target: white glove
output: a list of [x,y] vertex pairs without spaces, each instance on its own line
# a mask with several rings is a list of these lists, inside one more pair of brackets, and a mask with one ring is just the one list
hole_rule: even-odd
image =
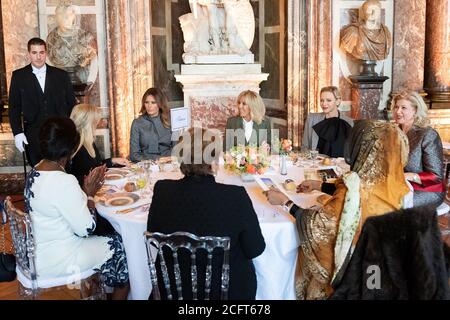
[[23,144],[26,143],[24,144],[28,145],[28,142],[26,137],[24,133],[21,133],[14,136],[15,141],[15,145],[18,150],[22,153],[25,151],[24,148]]

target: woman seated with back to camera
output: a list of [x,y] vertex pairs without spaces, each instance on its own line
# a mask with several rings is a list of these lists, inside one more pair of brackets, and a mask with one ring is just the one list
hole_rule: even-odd
[[341,114],[338,108],[341,102],[341,96],[337,87],[331,86],[321,88],[320,95],[320,103],[323,113],[310,113],[305,124],[302,142],[302,151],[313,150],[318,150],[320,154],[327,155],[334,158],[343,157],[344,153],[344,144],[347,138],[350,134],[353,123],[352,119]]
[[82,189],[74,176],[65,172],[65,166],[78,146],[80,137],[72,120],[65,118],[49,118],[42,126],[39,133],[39,141],[43,159],[28,174],[24,193],[26,210],[30,215],[33,225],[34,239],[36,246],[35,252],[37,276],[52,277],[69,276],[74,267],[82,273],[90,270],[99,271],[104,284],[114,288],[112,299],[126,299],[129,290],[128,271],[125,253],[120,235],[116,234],[109,236],[96,236],[92,235],[96,227],[96,212],[93,197],[102,185],[105,167],[98,167],[93,170],[85,177]]
[[264,103],[260,95],[252,91],[248,90],[239,94],[237,101],[239,112],[239,116],[235,116],[228,118],[226,126],[226,135],[224,150],[226,151],[235,146],[240,145],[253,145],[260,146],[264,143],[271,144],[271,124],[270,119],[265,116],[266,110]]
[[[216,183],[212,165],[216,166],[221,148],[218,143],[216,149],[209,153],[212,159],[207,159],[205,150],[212,142],[203,140],[206,129],[192,128],[181,137],[175,148],[183,152],[180,157],[181,171],[185,177],[179,180],[160,180],[155,183],[148,221],[147,230],[151,232],[160,232],[168,234],[179,231],[189,232],[199,236],[226,236],[231,238],[229,262],[230,269],[229,278],[229,299],[255,299],[256,291],[256,276],[252,259],[260,255],[265,250],[265,244],[254,208],[245,188],[238,186]],[[213,277],[211,297],[215,299],[220,299],[220,277]],[[183,298],[192,299],[192,288],[183,285]],[[189,268],[190,262],[183,264],[182,275],[190,274]],[[213,274],[221,274],[221,269],[213,263]],[[160,283],[160,292],[164,299],[166,290]],[[198,293],[204,292],[204,284],[199,283]],[[201,163],[196,163],[196,152],[200,155]],[[197,150],[195,146],[202,146],[201,150]],[[190,257],[184,257],[187,261]]]
[[414,206],[431,205],[438,206],[443,202],[445,194],[444,179],[443,148],[439,133],[428,125],[427,111],[427,107],[422,97],[417,92],[400,92],[394,96],[391,105],[394,120],[408,137],[409,143],[409,158],[408,163],[405,168],[405,174],[407,178],[411,183],[414,189]]
[[143,94],[140,112],[140,116],[132,122],[130,138],[130,161],[137,162],[147,160],[155,160],[165,156],[170,156],[172,148],[170,121],[170,111],[168,105],[167,98],[159,88],[150,88]]
[[300,275],[297,281],[297,293],[301,299],[327,299],[333,291],[331,283],[338,283],[344,272],[360,234],[363,224],[368,217],[381,215],[393,211],[412,206],[412,194],[405,178],[403,168],[407,161],[408,153],[408,145],[407,138],[395,124],[366,120],[356,121],[346,147],[345,161],[350,165],[351,171],[336,182],[336,188],[333,196],[326,196],[322,206],[303,209],[292,203],[287,196],[280,192],[271,190],[267,192],[268,201],[274,205],[282,205],[295,217],[301,242],[299,254]]
[[103,165],[107,167],[113,167],[114,165],[123,166],[129,165],[129,161],[124,158],[112,158],[102,159],[98,149],[95,143],[95,131],[100,120],[100,112],[99,108],[93,105],[85,104],[77,104],[72,111],[70,117],[73,120],[80,135],[80,143],[70,163],[70,172],[76,177],[80,184],[80,186],[83,186],[83,178],[94,168]]

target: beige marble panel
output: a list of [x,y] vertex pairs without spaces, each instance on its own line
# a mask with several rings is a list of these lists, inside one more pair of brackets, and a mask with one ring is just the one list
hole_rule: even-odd
[[288,14],[287,51],[287,84],[288,134],[288,138],[292,140],[294,147],[300,147],[302,134],[307,113],[306,103],[307,87],[307,43],[306,22],[303,18],[306,14],[306,9],[303,1],[293,0],[289,0],[287,10]]
[[422,91],[424,78],[425,31],[426,0],[401,0],[394,2],[395,10],[394,22],[393,61],[393,91],[396,92],[403,90],[409,90]]
[[113,154],[123,157],[129,155],[129,137],[132,120],[134,119],[133,82],[132,48],[129,33],[121,32],[130,28],[130,7],[127,1],[111,0],[106,2],[107,20],[108,66],[108,93],[110,105],[110,117],[112,145]]
[[112,143],[112,150],[114,155],[125,157],[129,155],[129,141],[131,124],[140,109],[141,98],[146,89],[152,85],[153,81],[152,69],[150,25],[151,25],[149,2],[145,0],[128,1],[110,0],[106,2],[107,27],[108,58],[108,93],[110,108],[110,123]]
[[16,69],[24,66],[29,63],[27,55],[27,43],[30,38],[39,36],[38,21],[38,9],[37,0],[1,0],[3,24],[5,53],[5,60],[6,66],[8,90],[12,72]]
[[320,88],[331,84],[332,76],[332,23],[332,5],[331,0],[312,0],[307,2],[306,14],[308,29],[307,27],[308,39],[308,108],[309,112],[319,112],[319,96]]

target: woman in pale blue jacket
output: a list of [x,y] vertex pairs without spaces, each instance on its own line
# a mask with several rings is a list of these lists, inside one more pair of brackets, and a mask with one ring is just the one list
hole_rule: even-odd
[[144,94],[142,100],[142,104],[139,117],[133,121],[131,128],[130,143],[130,161],[137,162],[144,160],[154,160],[164,156],[170,156],[172,147],[170,121],[170,114],[167,99],[160,89],[154,88],[149,88]]

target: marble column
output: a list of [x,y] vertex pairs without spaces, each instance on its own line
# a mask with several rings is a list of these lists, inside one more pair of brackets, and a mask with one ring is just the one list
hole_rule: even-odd
[[449,24],[450,18],[450,4],[449,0],[426,0],[426,31],[425,64],[425,80],[424,87],[429,96],[431,108],[450,108],[450,48],[449,44],[450,40],[450,28]]
[[151,48],[150,25],[150,10],[148,1],[142,0],[130,0],[126,1],[112,0],[106,2],[108,57],[108,92],[110,108],[110,124],[113,155],[122,156],[129,156],[129,140],[131,124],[140,109],[141,98],[146,89],[152,85]]
[[288,134],[288,138],[291,139],[295,148],[300,147],[304,125],[307,113],[306,103],[307,87],[307,44],[306,21],[301,18],[306,16],[306,5],[304,0],[289,0],[287,10],[288,14],[287,51],[287,84]]
[[404,90],[412,90],[420,92],[423,91],[424,78],[425,32],[426,0],[410,0],[406,1],[394,1],[395,10],[394,29],[393,33],[395,38],[393,42],[393,63],[392,84],[394,93]]
[[319,112],[319,93],[321,88],[330,85],[332,81],[332,67],[333,63],[332,58],[332,0],[307,0],[306,16],[307,24],[308,46],[308,96],[307,100],[309,112]]

